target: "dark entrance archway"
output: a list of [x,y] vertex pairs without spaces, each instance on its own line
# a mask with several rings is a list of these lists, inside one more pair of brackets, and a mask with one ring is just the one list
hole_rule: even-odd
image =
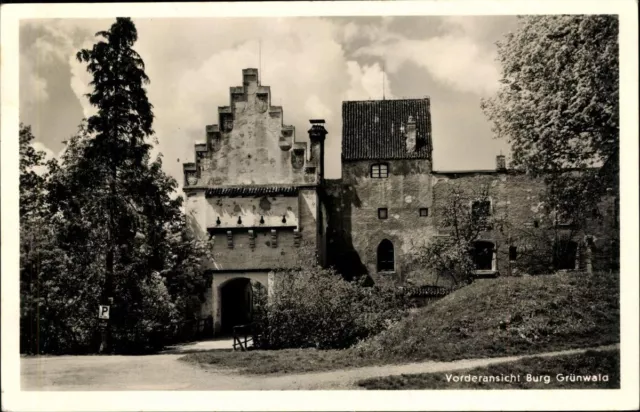
[[221,334],[231,334],[234,326],[251,323],[253,304],[253,296],[251,282],[249,278],[235,278],[228,281],[221,286]]

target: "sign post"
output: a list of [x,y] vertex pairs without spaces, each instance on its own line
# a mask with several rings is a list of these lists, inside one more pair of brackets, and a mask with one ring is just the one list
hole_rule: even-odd
[[108,333],[107,329],[110,316],[110,305],[99,305],[98,317],[99,321],[99,327],[101,334],[101,343],[99,353],[103,353],[107,348],[107,340],[108,338],[107,333]]
[[109,319],[110,311],[110,306],[108,305],[99,305],[99,311],[98,318],[102,320],[107,320]]

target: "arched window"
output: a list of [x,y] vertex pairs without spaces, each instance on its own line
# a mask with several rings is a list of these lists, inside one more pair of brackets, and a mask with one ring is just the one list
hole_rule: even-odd
[[395,267],[394,254],[394,250],[393,243],[386,239],[382,240],[377,249],[377,263],[378,271],[394,271]]

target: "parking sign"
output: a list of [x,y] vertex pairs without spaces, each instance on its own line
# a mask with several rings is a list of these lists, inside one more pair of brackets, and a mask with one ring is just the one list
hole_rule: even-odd
[[110,306],[108,305],[99,305],[99,313],[98,318],[101,319],[109,319]]

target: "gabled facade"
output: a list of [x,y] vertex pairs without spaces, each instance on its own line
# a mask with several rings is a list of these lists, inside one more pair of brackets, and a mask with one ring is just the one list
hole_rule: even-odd
[[206,140],[195,145],[195,162],[184,164],[184,187],[187,217],[196,232],[212,240],[214,260],[209,265],[211,280],[210,288],[206,293],[207,301],[202,310],[202,317],[211,316],[215,333],[228,332],[233,325],[247,322],[250,317],[251,282],[258,282],[267,289],[273,276],[273,269],[295,265],[301,247],[310,247],[322,253],[322,212],[317,190],[323,179],[324,143],[326,132],[322,120],[311,120],[308,142],[297,138],[294,127],[283,124],[283,107],[272,106],[270,88],[259,83],[257,69],[245,69],[242,73],[242,86],[230,87],[230,105],[218,108],[217,124],[207,125],[205,129]]

